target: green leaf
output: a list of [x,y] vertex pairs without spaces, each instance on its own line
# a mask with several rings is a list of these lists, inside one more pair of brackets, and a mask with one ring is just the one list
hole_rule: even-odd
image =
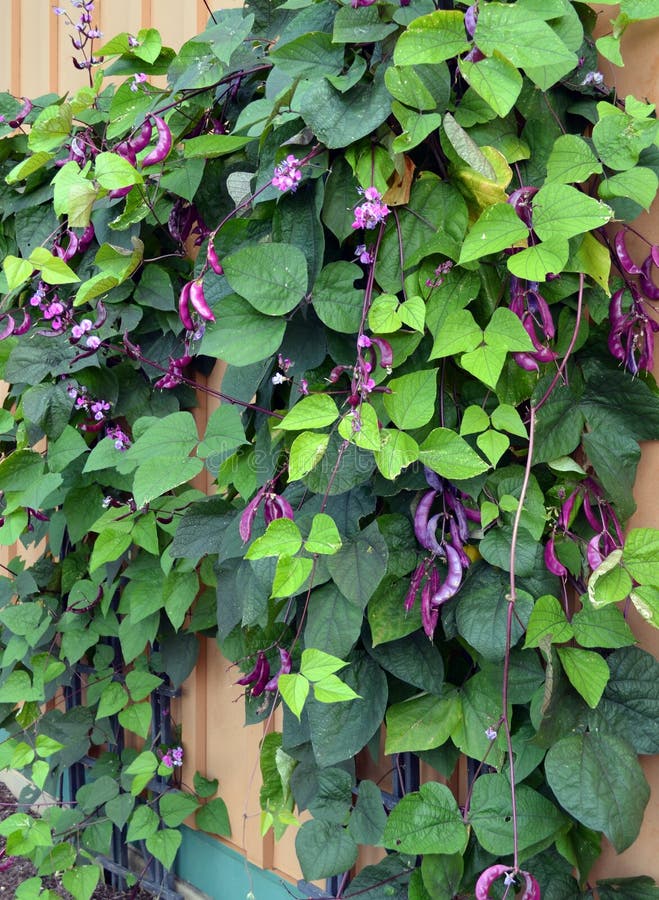
[[311,573],[313,566],[313,560],[306,558],[281,556],[278,561],[273,582],[271,597],[273,598],[294,596],[304,584]]
[[316,394],[303,397],[277,425],[278,428],[286,430],[300,430],[312,428],[322,428],[332,424],[339,416],[335,401],[328,394]]
[[370,307],[368,315],[368,323],[371,330],[380,334],[385,334],[397,331],[400,329],[402,322],[398,313],[399,302],[397,297],[392,294],[381,294],[374,299]]
[[76,274],[63,260],[49,252],[45,247],[38,247],[30,254],[29,261],[32,266],[40,270],[42,280],[51,285],[68,284],[79,282],[80,278]]
[[333,703],[351,701],[360,697],[356,692],[335,675],[329,675],[313,683],[313,690],[315,699],[319,702],[324,703]]
[[151,704],[147,702],[135,703],[123,709],[119,712],[118,719],[122,727],[144,739],[148,736],[151,724],[152,714]]
[[108,152],[101,152],[95,157],[94,166],[95,178],[102,187],[108,190],[112,190],[142,183],[143,177],[128,160],[124,159],[116,153]]
[[322,269],[313,287],[312,300],[315,311],[322,322],[334,331],[351,334],[356,333],[360,325],[363,303],[363,290],[355,289],[354,282],[364,274],[358,265],[340,260],[329,264]]
[[303,432],[294,439],[289,452],[289,467],[288,476],[290,481],[298,480],[313,470],[323,457],[327,448],[329,440],[329,435],[312,432]]
[[76,801],[84,813],[89,814],[106,802],[115,798],[119,792],[119,787],[112,777],[106,775],[98,778],[87,784],[82,786],[76,793]]
[[457,894],[462,879],[464,868],[464,860],[460,853],[454,854],[429,854],[424,856],[421,866],[421,873],[423,884],[430,898],[452,897]]
[[494,467],[510,446],[510,442],[508,438],[499,432],[492,429],[489,429],[478,435],[476,442],[478,447],[484,455]]
[[480,406],[470,405],[464,411],[460,427],[460,436],[479,433],[486,430],[489,426],[490,422],[490,417]]
[[421,462],[428,466],[440,475],[450,480],[457,480],[475,477],[488,469],[488,464],[458,435],[449,428],[435,428],[428,436],[420,446],[419,458]]
[[435,336],[435,341],[430,358],[441,358],[451,356],[464,351],[472,351],[480,345],[483,339],[483,331],[476,322],[471,311],[466,309],[458,309],[448,314]]
[[126,823],[135,805],[135,799],[130,793],[122,793],[110,800],[105,805],[105,812],[108,817],[118,828],[122,829]]
[[300,249],[290,244],[263,243],[265,244],[252,244],[224,257],[222,263],[228,283],[235,292],[246,299],[259,312],[273,316],[289,312],[301,301],[307,290],[307,268],[305,256]]
[[502,403],[493,411],[491,417],[492,425],[498,429],[523,438],[528,438],[527,429],[516,409],[512,405]]
[[493,56],[481,60],[475,63],[464,60],[460,60],[460,71],[467,82],[473,89],[494,111],[498,116],[503,118],[510,112],[518,98],[522,87],[522,76],[516,67],[503,55],[495,50]]
[[412,430],[428,423],[433,417],[437,392],[437,385],[438,369],[423,369],[398,378],[391,379],[388,384],[392,393],[384,396],[385,409],[397,427],[404,430]]
[[[524,68],[541,89],[546,89],[577,65],[577,55],[570,51],[548,23],[528,13],[523,4],[508,5],[495,3],[486,5],[480,12],[474,38],[477,45],[487,57],[498,50],[516,67]],[[552,72],[557,66],[557,72],[548,81],[534,77],[539,67],[549,67]]]
[[284,702],[295,716],[299,719],[307,698],[309,691],[309,682],[307,678],[300,674],[283,674],[279,676],[278,685],[278,689]]
[[229,837],[231,834],[231,829],[228,812],[225,802],[220,798],[215,798],[202,806],[195,814],[195,822],[198,828],[221,837]]
[[635,752],[623,738],[596,732],[585,732],[564,737],[549,748],[545,761],[545,771],[549,786],[564,809],[587,827],[604,832],[617,851],[621,852],[632,844],[638,834],[650,792]]
[[13,291],[25,282],[31,275],[33,268],[29,261],[12,255],[7,255],[3,260],[2,266],[6,277],[8,289]]
[[260,559],[272,556],[294,556],[302,546],[302,538],[298,526],[291,520],[285,517],[273,520],[268,526],[264,535],[256,539],[250,546],[245,555],[245,559]]
[[128,695],[123,686],[116,682],[110,682],[104,689],[101,696],[96,716],[97,720],[115,714],[124,708],[128,702]]
[[218,791],[218,778],[208,779],[196,772],[194,773],[193,781],[194,790],[198,797],[205,799],[213,796]]
[[657,566],[657,562],[659,551],[659,529],[651,528],[634,528],[626,535],[622,558],[623,564],[633,578],[640,583],[659,584],[659,572]]
[[593,609],[585,605],[581,610],[575,613],[571,622],[574,632],[574,637],[581,646],[586,647],[609,648],[613,649],[634,644],[636,639],[625,619],[623,613],[615,606]]
[[387,711],[385,753],[414,752],[439,747],[446,743],[459,720],[461,713],[461,705],[456,695],[453,694],[443,699],[430,695],[412,698],[406,701],[392,705]]
[[384,84],[383,74],[380,69],[372,82],[361,81],[356,85],[343,93],[338,91],[325,79],[312,81],[300,99],[299,110],[304,120],[319,140],[330,149],[344,147],[369,134],[385,121],[391,110],[391,99]]
[[652,204],[656,196],[659,183],[659,179],[652,169],[637,166],[632,169],[612,176],[601,182],[598,189],[600,197],[605,201],[609,201],[619,197],[628,198],[647,211]]
[[341,591],[347,598],[364,607],[373,594],[386,572],[388,553],[386,543],[380,533],[376,522],[372,522],[367,528],[350,538],[345,540],[340,550],[326,560],[329,573]]
[[600,700],[609,678],[609,670],[605,660],[599,654],[592,651],[570,647],[559,647],[557,651],[564,670],[571,684],[584,699],[591,708],[595,708]]
[[229,404],[223,404],[213,411],[208,419],[203,439],[197,448],[197,455],[203,458],[207,458],[215,455],[224,456],[230,451],[246,443],[245,435],[240,412],[238,408]]
[[[460,590],[458,605],[456,611],[456,622],[460,635],[487,660],[498,661],[504,658],[506,642],[509,581],[504,572],[481,564],[472,571]],[[514,618],[511,632],[513,645],[522,636],[524,623],[528,620],[532,606],[530,598],[521,594],[516,601],[516,614]]]
[[279,349],[286,329],[286,322],[284,318],[263,315],[255,310],[251,304],[238,295],[230,295],[222,300],[220,306],[216,308],[217,320],[207,325],[200,347],[200,353],[222,359],[230,365],[246,366],[271,356]]
[[35,741],[35,748],[39,757],[43,758],[47,758],[63,749],[64,745],[58,741],[44,734],[38,734]]
[[190,794],[185,792],[176,790],[165,793],[159,800],[159,809],[160,815],[165,825],[171,828],[176,828],[183,823],[186,818],[190,816],[198,809],[200,805],[196,798]]
[[254,140],[254,137],[228,134],[209,134],[185,140],[183,147],[185,159],[211,159],[233,154]]
[[584,182],[592,175],[602,173],[602,167],[588,143],[582,138],[573,134],[566,134],[556,138],[547,163],[547,182],[556,182],[564,184],[568,184]]
[[354,864],[358,855],[358,847],[354,840],[344,828],[335,823],[314,819],[303,824],[298,832],[295,842],[296,853],[305,879],[312,880],[330,877],[350,869]]
[[342,545],[342,541],[334,520],[329,516],[323,513],[319,513],[314,516],[310,533],[304,544],[304,549],[310,553],[317,553],[325,555],[332,555],[338,551]]
[[612,216],[611,208],[569,185],[550,183],[541,188],[533,199],[533,228],[542,241],[558,238],[564,240],[587,231],[595,230],[608,222]]
[[71,893],[76,900],[90,900],[100,880],[101,874],[101,867],[97,865],[82,865],[78,864],[73,868],[62,873],[62,883],[65,889]]
[[464,13],[457,11],[446,11],[440,10],[414,19],[398,39],[394,52],[394,64],[398,66],[413,65],[424,63],[435,63],[450,59],[456,55],[466,51],[470,48],[470,43],[467,39],[464,27]]
[[511,205],[504,203],[497,203],[487,208],[472,227],[467,236],[462,247],[459,261],[461,265],[465,263],[514,246],[527,239],[529,234],[529,230],[520,219]]
[[292,77],[313,78],[339,74],[343,68],[344,56],[344,48],[336,43],[330,34],[316,31],[312,31],[301,35],[269,53],[269,58],[276,67]]
[[308,648],[303,651],[301,662],[300,671],[305,677],[311,681],[319,681],[340,670],[348,664],[344,661],[324,652],[312,648]]
[[406,795],[398,802],[389,815],[385,828],[383,840],[384,846],[402,853],[416,854],[437,853],[458,853],[463,851],[467,840],[467,832],[455,799],[447,786],[436,782],[431,782],[421,786],[420,790]]
[[607,103],[599,103],[598,110],[600,117],[593,129],[592,137],[597,151],[603,163],[614,170],[625,171],[634,168],[637,164],[642,150],[649,146],[656,140],[657,130],[657,120],[638,119],[628,115]]
[[357,843],[362,844],[380,845],[387,818],[380,789],[373,781],[365,779],[359,782],[357,801],[351,812],[348,827],[348,832]]
[[559,237],[554,237],[539,244],[533,245],[510,257],[507,262],[508,270],[517,277],[529,280],[544,281],[548,274],[560,272],[566,265],[569,255],[569,245],[566,239]]
[[351,409],[344,415],[339,424],[338,434],[346,440],[365,450],[379,451],[381,444],[378,417],[371,404],[363,403],[359,409]]
[[656,754],[659,750],[659,663],[653,656],[637,647],[627,647],[616,651],[606,659],[610,672],[610,677],[597,710],[616,734],[629,742],[639,754]]
[[146,847],[149,853],[159,860],[167,870],[172,868],[177,853],[182,841],[182,832],[171,829],[163,829],[157,831],[146,838]]
[[[473,789],[469,818],[479,843],[488,852],[497,855],[507,855],[513,851],[513,830],[510,783],[506,774],[486,774],[476,780]],[[518,785],[516,789],[518,839],[520,852],[537,844],[547,846],[567,823],[567,819],[555,805],[539,793],[525,785]]]
[[524,648],[539,647],[547,638],[553,643],[564,643],[572,639],[574,632],[572,626],[568,621],[558,599],[550,595],[543,595],[535,602],[527,626]]
[[159,819],[157,813],[150,806],[140,804],[135,809],[131,817],[126,837],[126,841],[143,840],[158,831]]
[[381,443],[381,448],[374,454],[377,467],[385,478],[392,480],[396,478],[404,468],[417,460],[419,456],[419,448],[417,442],[409,435],[396,429],[381,429],[380,433]]
[[40,112],[31,127],[28,139],[28,145],[31,150],[36,152],[53,150],[63,144],[69,138],[72,124],[72,109],[70,103],[63,103],[59,105],[48,106]]

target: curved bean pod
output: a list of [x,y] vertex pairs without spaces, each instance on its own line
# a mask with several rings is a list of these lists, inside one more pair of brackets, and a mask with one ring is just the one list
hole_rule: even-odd
[[639,281],[643,292],[647,299],[655,301],[659,300],[659,289],[652,280],[651,275],[652,268],[654,264],[652,252],[648,256],[642,265]]
[[438,588],[433,595],[431,601],[434,608],[438,607],[456,594],[460,587],[462,582],[463,569],[458,550],[449,544],[445,544],[445,548],[448,565],[448,571],[446,579]]
[[408,612],[413,608],[417,594],[425,573],[425,563],[420,563],[413,573],[405,600],[404,607],[406,612]]
[[23,321],[19,326],[14,325],[13,334],[19,336],[26,333],[29,329],[31,324],[31,316],[27,310],[23,310]]
[[220,264],[218,256],[212,241],[209,241],[207,249],[207,262],[214,272],[219,275],[223,275],[224,271],[222,265]]
[[545,546],[544,553],[544,559],[547,570],[558,577],[565,577],[568,573],[567,568],[561,563],[556,554],[554,539],[554,535],[552,535]]
[[136,154],[147,147],[151,139],[153,127],[150,118],[146,118],[138,135],[130,140],[129,143],[132,149]]
[[625,229],[621,229],[616,234],[614,240],[614,246],[619,263],[624,272],[628,274],[637,275],[641,274],[641,270],[631,257],[626,246],[626,233]]
[[414,517],[414,527],[415,535],[419,543],[426,549],[431,549],[427,543],[427,533],[430,510],[437,492],[431,489],[420,499],[417,505]]
[[239,523],[239,533],[242,540],[246,542],[250,539],[253,523],[259,506],[263,498],[264,492],[262,488],[247,505],[242,514]]
[[23,105],[15,117],[9,121],[9,126],[12,128],[16,128],[20,126],[31,111],[33,107],[32,101],[22,96]]
[[189,301],[194,309],[203,320],[208,321],[215,322],[215,317],[206,300],[203,287],[203,283],[199,280],[195,280],[190,284]]
[[153,116],[156,127],[158,136],[156,146],[146,155],[142,161],[142,167],[144,168],[158,164],[164,161],[171,149],[172,143],[172,137],[171,132],[166,122],[160,116]]
[[191,316],[189,307],[191,286],[192,283],[188,282],[183,287],[180,294],[178,307],[179,317],[183,325],[187,331],[195,331],[195,326]]

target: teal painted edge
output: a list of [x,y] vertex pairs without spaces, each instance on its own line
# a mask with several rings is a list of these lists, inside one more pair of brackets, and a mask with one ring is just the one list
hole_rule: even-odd
[[302,897],[295,886],[272,873],[247,862],[240,854],[213,838],[201,832],[182,826],[182,841],[175,866],[178,877],[188,882],[215,900],[289,900]]

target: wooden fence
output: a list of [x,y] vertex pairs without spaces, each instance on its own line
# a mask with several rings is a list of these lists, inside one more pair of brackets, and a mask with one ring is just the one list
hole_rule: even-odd
[[[240,688],[233,685],[237,674],[229,670],[215,643],[203,641],[197,667],[186,683],[174,712],[181,726],[186,755],[183,778],[189,784],[196,769],[220,780],[221,792],[229,809],[233,835],[226,843],[255,863],[293,881],[301,877],[295,856],[293,829],[278,844],[269,836],[261,838],[259,824],[259,743],[263,733],[259,727],[244,728]],[[65,21],[52,13],[52,0],[0,0],[3,27],[0,31],[0,88],[16,95],[37,96],[49,91],[63,93],[86,83],[86,73],[76,71],[71,64],[71,48]],[[107,38],[120,31],[136,32],[143,27],[157,27],[165,44],[176,48],[205,26],[209,13],[202,0],[97,0],[94,20]],[[603,65],[607,83],[616,83],[621,94],[632,93],[659,102],[659,23],[643,23],[629,27],[625,40],[629,68],[619,70],[608,64]],[[609,846],[597,866],[597,877],[646,873],[659,880],[659,804],[650,802],[639,841],[618,857]],[[659,443],[644,446],[636,488],[638,508],[632,526],[659,526],[659,510],[655,499],[659,475]],[[659,634],[635,616],[632,623],[642,647],[659,657]],[[659,203],[638,222],[639,231],[659,242]],[[659,757],[645,759],[644,766],[655,800],[659,791]],[[386,774],[388,764],[383,759],[376,768],[364,760],[361,764],[364,777],[384,778],[381,785],[386,790],[390,781]],[[201,394],[196,414],[201,430],[215,401]],[[607,30],[607,21],[615,15],[615,7],[599,7],[602,32]],[[460,795],[464,788],[464,769],[460,766],[451,787]],[[211,479],[202,475],[197,486],[212,492]],[[221,366],[209,378],[214,387],[220,386]],[[241,6],[241,0],[225,0],[211,6]],[[359,861],[367,864],[380,858],[373,850]],[[15,548],[2,548],[0,562],[14,555]],[[437,774],[421,767],[423,781]],[[654,374],[659,377],[659,361]],[[66,7],[69,0],[58,0]]]

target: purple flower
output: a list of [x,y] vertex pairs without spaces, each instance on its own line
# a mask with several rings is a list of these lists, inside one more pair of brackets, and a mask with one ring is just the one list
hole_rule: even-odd
[[135,73],[133,76],[133,82],[130,86],[130,90],[135,93],[138,89],[138,85],[147,81],[147,75],[144,73]]
[[360,334],[357,340],[357,346],[360,348],[369,348],[372,344],[371,339],[366,335]]
[[355,256],[358,258],[359,262],[365,265],[370,264],[374,261],[373,255],[370,250],[367,249],[366,245],[360,243],[355,249]]
[[120,426],[116,425],[112,426],[106,428],[106,436],[111,438],[114,443],[115,449],[123,452],[131,446],[130,438],[123,431]]
[[375,187],[372,186],[360,192],[365,196],[365,202],[357,206],[354,211],[355,218],[352,224],[352,228],[362,228],[370,230],[374,229],[376,225],[384,221],[389,213],[389,207],[381,202],[382,197]]
[[274,170],[274,175],[271,182],[274,187],[283,192],[290,190],[294,193],[301,179],[300,162],[293,154],[289,154]]
[[65,14],[65,10],[61,7],[52,7],[54,15],[60,16]]
[[183,758],[183,751],[182,747],[178,746],[178,747],[171,749],[171,756],[172,762],[174,766],[182,766]]
[[89,349],[94,350],[98,349],[101,343],[101,339],[98,336],[92,335],[86,339],[86,345]]
[[169,768],[173,768],[174,766],[173,760],[169,753],[165,753],[162,757],[161,763]]
[[131,49],[135,48],[139,45],[139,41],[132,35],[128,35],[128,45]]

